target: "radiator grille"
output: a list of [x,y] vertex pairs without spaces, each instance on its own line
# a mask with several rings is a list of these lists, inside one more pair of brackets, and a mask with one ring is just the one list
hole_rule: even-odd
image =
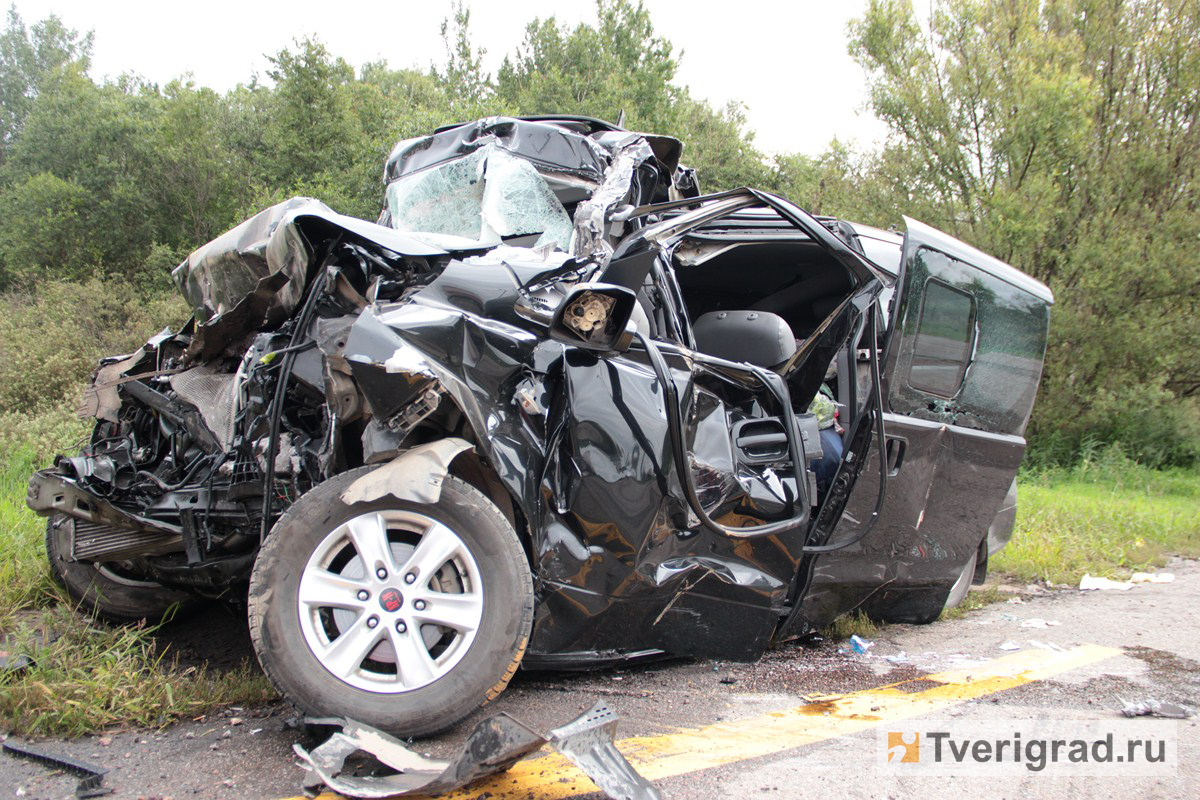
[[75,519],[72,554],[75,559],[89,561],[103,560],[103,556],[113,556],[120,553],[123,557],[135,555],[152,545],[157,545],[171,538],[157,534],[93,523],[80,519]]

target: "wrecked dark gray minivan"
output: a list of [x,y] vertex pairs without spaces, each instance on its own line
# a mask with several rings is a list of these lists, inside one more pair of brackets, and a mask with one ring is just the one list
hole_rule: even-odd
[[[386,165],[386,205],[378,225],[340,215],[314,200],[298,198],[267,210],[194,252],[173,274],[195,315],[179,332],[164,331],[134,353],[104,360],[85,399],[97,426],[86,448],[32,477],[27,502],[49,519],[47,545],[54,572],[86,607],[115,618],[140,618],[201,596],[247,601],[252,634],[263,669],[286,695],[311,714],[345,716],[411,736],[445,728],[503,690],[516,668],[597,666],[661,653],[747,659],[857,608],[882,619],[927,623],[958,601],[1011,531],[1014,482],[1044,355],[1051,294],[1042,283],[912,219],[903,236],[808,213],[781,198],[749,188],[702,196],[677,140],[629,132],[587,117],[485,119],[398,144]],[[837,422],[822,432],[818,394],[836,404]]]

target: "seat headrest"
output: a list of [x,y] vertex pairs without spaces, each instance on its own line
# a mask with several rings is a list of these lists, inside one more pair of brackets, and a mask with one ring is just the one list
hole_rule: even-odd
[[792,330],[780,315],[768,312],[748,310],[711,311],[696,318],[692,328],[698,351],[731,361],[745,362],[767,368],[779,366],[796,352],[797,346]]

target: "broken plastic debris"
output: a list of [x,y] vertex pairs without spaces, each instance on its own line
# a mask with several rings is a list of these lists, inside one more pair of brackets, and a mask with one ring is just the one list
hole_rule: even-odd
[[574,763],[608,796],[617,800],[660,800],[661,794],[634,769],[614,745],[618,717],[602,700],[587,713],[566,725],[551,731],[548,736],[550,744]]
[[[415,794],[438,794],[448,792],[505,770],[548,743],[581,768],[608,797],[620,800],[660,800],[659,792],[630,765],[614,744],[618,716],[602,701],[582,716],[544,736],[503,712],[482,721],[472,730],[457,755],[449,761],[428,758],[412,751],[390,735],[360,723],[343,719],[309,720],[313,724],[337,726],[343,728],[310,752],[297,744],[293,749],[309,773],[303,783],[308,790],[324,785],[335,792],[351,798],[382,798]],[[361,749],[397,773],[390,775],[350,775],[342,772],[345,759]]]
[[26,670],[34,665],[37,652],[56,638],[54,635],[36,634],[31,641],[24,641],[14,634],[10,634],[0,639],[0,674],[11,672],[16,673]]
[[[341,726],[342,730],[308,753],[298,743],[293,750],[310,770],[304,781],[305,788],[316,788],[323,784],[335,792],[354,798],[380,798],[419,792],[436,793],[453,789],[477,779],[506,769],[518,760],[541,746],[544,739],[504,713],[481,722],[473,729],[456,758],[450,761],[426,758],[408,749],[396,739],[371,727],[348,720],[336,719],[309,720],[314,724]],[[345,759],[359,750],[366,751],[398,774],[384,776],[356,776],[342,772]]]
[[1020,650],[1021,646],[1015,642],[1011,641],[1006,641],[998,646],[999,649],[1003,651],[1013,651]]
[[1151,698],[1137,703],[1130,702],[1118,697],[1122,705],[1121,712],[1125,717],[1150,716],[1178,719],[1186,719],[1194,715],[1194,710],[1189,707],[1173,703],[1163,703]]
[[1086,574],[1080,579],[1079,590],[1110,590],[1125,591],[1133,588],[1133,583],[1128,581],[1116,581],[1103,577],[1094,577],[1089,574]]
[[818,648],[826,641],[826,637],[819,633],[815,632],[811,632],[799,638],[798,641],[801,646],[808,648]]
[[0,673],[9,672],[20,672],[25,670],[33,665],[33,660],[26,653],[11,653],[4,650],[0,650]]
[[66,756],[53,754],[7,740],[3,745],[3,751],[13,756],[39,763],[54,770],[60,770],[80,778],[74,794],[78,798],[94,798],[112,793],[113,788],[103,786],[104,777],[108,773],[108,769],[70,758]]
[[866,640],[855,634],[850,637],[851,648],[858,654],[865,654],[874,646],[874,642]]
[[1140,583],[1144,582],[1151,583],[1166,583],[1173,582],[1175,578],[1174,573],[1154,573],[1136,572],[1131,575],[1130,580],[1131,583]]
[[1025,628],[1035,628],[1042,629],[1061,624],[1056,621],[1042,619],[1040,618],[1029,618],[1024,620],[1020,623],[1020,627]]
[[1136,572],[1131,575],[1128,581],[1116,581],[1101,577],[1095,577],[1085,574],[1080,582],[1079,590],[1112,590],[1125,591],[1131,589],[1136,583],[1168,583],[1174,581],[1174,573],[1156,573]]

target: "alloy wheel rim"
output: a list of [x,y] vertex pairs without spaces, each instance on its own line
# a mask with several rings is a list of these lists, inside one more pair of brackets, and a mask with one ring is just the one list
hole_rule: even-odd
[[421,513],[388,509],[365,513],[346,521],[325,536],[305,566],[297,590],[299,621],[308,650],[329,673],[350,686],[373,693],[396,694],[425,687],[449,673],[468,651],[482,621],[484,593],[481,570],[463,540],[446,525]]

